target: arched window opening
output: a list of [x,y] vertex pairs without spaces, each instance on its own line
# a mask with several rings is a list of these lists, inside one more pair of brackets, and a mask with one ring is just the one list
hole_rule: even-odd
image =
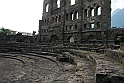
[[100,28],[100,22],[97,22],[97,28]]
[[59,21],[59,19],[57,15],[56,19],[57,17],[57,24]]
[[46,4],[46,12],[48,12],[49,8],[49,4]]
[[72,26],[70,26],[70,30],[74,30],[74,27]]
[[55,17],[55,23],[57,23],[57,17]]
[[45,29],[43,31],[45,34]]
[[69,43],[74,43],[74,37],[70,37],[69,41],[71,42]]
[[97,9],[97,15],[101,15],[101,8],[100,5]]
[[60,0],[58,0],[57,3],[57,8],[60,8]]
[[74,15],[74,19],[78,19],[78,12],[76,11]]
[[49,32],[49,29],[47,29],[47,32]]
[[67,30],[70,30],[70,28],[71,27],[67,26]]
[[71,26],[70,25],[69,30],[71,30]]
[[57,35],[52,35],[50,39],[50,43],[55,44],[58,39],[59,39]]
[[45,18],[45,26],[47,22],[47,21]]
[[86,23],[85,25],[84,23],[84,29],[88,28],[87,27]]
[[46,28],[45,30],[45,34],[47,32]]
[[94,23],[91,23],[90,26],[90,28],[94,28]]
[[66,22],[68,19],[68,14],[66,14]]
[[46,29],[46,32],[48,32],[48,29]]
[[94,16],[94,9],[92,7],[91,12],[91,16]]
[[75,0],[71,0],[71,5],[74,5],[75,4]]
[[45,19],[46,23],[45,23],[47,26],[47,19]]
[[84,17],[88,17],[88,10],[86,8],[84,11]]
[[70,19],[73,20],[74,16],[74,14],[72,12],[70,15]]
[[66,32],[68,27],[66,25],[65,30]]
[[58,16],[56,16],[56,23],[58,23]]
[[89,15],[90,17],[92,13],[92,10],[90,10]]
[[77,11],[76,15],[76,19],[78,19],[79,18],[78,13]]
[[75,30],[77,30],[77,25],[75,25]]
[[47,24],[49,24],[49,17],[47,20]]
[[53,16],[52,19],[52,23],[56,22],[55,21]]
[[59,22],[61,22],[61,15],[59,15]]
[[72,21],[74,18],[74,14],[72,14],[71,18],[72,16]]

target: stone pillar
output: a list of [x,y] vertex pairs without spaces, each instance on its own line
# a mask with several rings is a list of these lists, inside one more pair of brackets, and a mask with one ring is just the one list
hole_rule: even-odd
[[121,50],[124,50],[124,42],[121,42]]
[[102,43],[105,44],[106,44],[106,36],[104,32],[101,33],[102,37]]

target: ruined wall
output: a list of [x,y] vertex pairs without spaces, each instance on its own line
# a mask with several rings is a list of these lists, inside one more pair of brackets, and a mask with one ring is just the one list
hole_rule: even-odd
[[118,38],[124,36],[124,28],[110,28],[112,29],[108,29],[107,32],[107,42],[108,44],[115,43],[116,40],[118,40]]
[[110,21],[111,17],[110,15],[111,11],[110,7],[111,5],[111,1],[109,0],[91,0],[87,1],[89,0],[84,0],[83,9],[83,20],[82,24],[83,22],[82,27],[83,27],[82,30],[83,28],[82,37],[82,43],[106,43],[106,31],[109,27],[110,29]]
[[72,0],[44,0],[43,11],[43,15],[42,19],[39,24],[39,32],[41,36],[41,41],[43,42],[50,43],[54,42],[55,43],[68,43],[70,42],[70,38],[73,37],[76,44],[77,43],[95,43],[93,42],[102,43],[106,43],[106,31],[109,27],[110,29],[111,9],[111,0],[75,0],[74,4],[73,2],[72,4]]

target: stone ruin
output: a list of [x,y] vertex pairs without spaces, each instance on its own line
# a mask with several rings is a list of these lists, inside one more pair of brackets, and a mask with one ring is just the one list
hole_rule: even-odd
[[[111,12],[111,0],[44,0],[43,9],[43,15],[42,20],[39,20],[39,36],[40,38],[39,43],[35,43],[32,41],[38,39],[17,35],[19,36],[12,36],[6,37],[2,36],[1,40],[8,41],[0,44],[0,71],[0,75],[3,78],[0,78],[0,82],[15,82],[46,83],[71,83],[69,82],[76,83],[124,83],[124,66],[123,68],[124,62],[124,52],[117,51],[118,47],[114,45],[115,41],[122,36],[124,36],[124,28],[120,29],[114,28],[110,28]],[[121,49],[122,51],[124,46],[122,42]],[[2,74],[7,70],[8,74]],[[10,62],[9,66],[4,64]],[[76,1],[73,4],[72,1]],[[13,42],[8,42],[9,41],[15,41]]]
[[[108,57],[118,62],[123,65],[124,63],[124,59],[123,52],[118,52],[119,46],[116,46],[115,43],[120,38],[123,36],[124,36],[124,28],[110,28],[111,26],[111,0],[44,0],[43,7],[43,13],[42,20],[39,20],[39,29],[40,43],[50,46],[62,46],[60,45],[67,46],[62,49],[74,49],[90,51],[96,52],[103,53]],[[105,74],[105,78],[98,78],[104,74],[95,74],[98,76],[96,81],[97,83],[101,82],[102,83],[114,83],[118,82],[119,83],[119,81],[116,81],[112,78],[120,79],[117,77],[112,77],[109,79]],[[90,60],[91,60],[92,63],[95,63],[92,56],[83,56],[86,58]],[[71,59],[72,59],[73,62],[73,58],[68,56],[73,53],[68,50],[70,54],[66,53],[65,55]],[[79,53],[75,51],[74,55],[83,55]],[[121,45],[121,49],[123,49],[123,45]],[[104,82],[101,80],[105,80]],[[115,50],[117,51],[112,51]]]
[[124,35],[124,28],[120,29],[116,28],[110,28],[111,24],[111,0],[44,0],[43,7],[43,13],[42,20],[39,20],[39,28],[40,42],[46,44],[65,44],[69,44],[71,39],[73,39],[75,44],[114,44],[117,39],[118,36]]

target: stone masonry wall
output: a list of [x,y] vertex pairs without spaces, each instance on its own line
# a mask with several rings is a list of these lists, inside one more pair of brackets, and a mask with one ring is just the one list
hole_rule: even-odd
[[[49,44],[54,42],[55,43],[69,43],[71,38],[73,37],[75,42],[73,43],[106,43],[106,30],[110,28],[111,10],[111,0],[44,0],[43,9],[43,13],[42,20],[39,21],[39,30],[41,42],[44,42]],[[72,1],[75,1],[74,5],[73,3],[72,5]]]

